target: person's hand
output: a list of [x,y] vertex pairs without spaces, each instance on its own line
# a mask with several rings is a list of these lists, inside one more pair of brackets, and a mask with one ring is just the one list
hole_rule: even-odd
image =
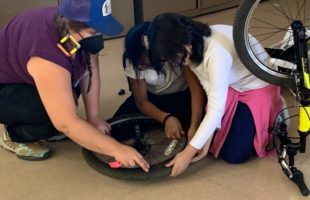
[[180,138],[184,135],[184,130],[183,132],[182,126],[180,122],[176,117],[172,116],[171,116],[166,120],[165,125],[165,134],[167,138],[175,139]]
[[150,167],[148,163],[145,160],[142,155],[137,152],[134,148],[124,145],[121,144],[117,149],[114,155],[115,160],[121,163],[123,167],[132,168],[138,165],[139,166],[146,172],[148,172]]
[[209,150],[212,138],[208,140],[206,144],[201,148],[203,149],[201,149],[197,152],[195,156],[191,161],[192,163],[195,162],[199,161],[200,160],[206,156]]
[[90,123],[94,126],[101,132],[105,134],[108,134],[109,136],[111,129],[111,125],[109,124],[104,120],[100,117],[91,117],[93,118],[89,118],[88,121]]
[[197,149],[196,149],[190,145],[188,145],[184,150],[176,155],[169,163],[164,166],[168,167],[172,167],[172,171],[170,175],[170,176],[175,177],[179,175],[185,170],[186,170],[188,166],[191,162],[192,158],[193,158],[197,151]]

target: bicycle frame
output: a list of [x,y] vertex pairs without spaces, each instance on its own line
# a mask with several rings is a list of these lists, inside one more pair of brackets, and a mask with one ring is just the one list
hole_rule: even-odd
[[306,144],[306,137],[310,129],[310,120],[309,116],[310,110],[310,79],[309,72],[310,72],[308,60],[307,42],[306,35],[306,30],[301,21],[296,21],[292,24],[293,36],[294,36],[295,52],[296,57],[300,59],[297,60],[297,70],[301,72],[299,84],[297,83],[296,85],[298,89],[297,100],[301,105],[299,109],[299,126],[298,130],[300,137],[300,143],[301,145],[300,152],[303,153],[305,152]]
[[[310,78],[309,73],[310,71],[308,61],[307,45],[306,30],[303,25],[301,21],[294,21],[291,26],[293,31],[295,54],[295,61],[297,65],[297,70],[294,72],[296,85],[295,91],[297,100],[300,105],[299,112],[299,125],[298,130],[300,138],[299,143],[294,143],[289,139],[286,125],[282,125],[275,131],[275,135],[281,142],[280,146],[281,152],[278,152],[278,159],[283,171],[287,176],[291,180],[296,184],[303,195],[306,196],[310,194],[309,190],[304,182],[303,173],[294,166],[294,157],[297,153],[297,151],[304,154],[306,147],[306,138],[309,134],[310,128]],[[288,163],[286,159],[288,155]]]
[[[271,131],[274,140],[266,146],[266,151],[277,149],[278,160],[286,176],[296,184],[304,196],[309,195],[310,192],[304,182],[303,173],[294,166],[294,158],[298,152],[304,153],[306,149],[306,139],[310,132],[310,69],[308,59],[308,41],[310,41],[310,28],[308,29],[310,21],[310,4],[305,0],[287,1],[289,0],[272,0],[268,1],[260,0],[242,0],[235,16],[233,36],[236,50],[241,61],[246,66],[248,70],[259,78],[269,83],[289,88],[294,94],[299,105],[299,111],[298,138],[288,134],[287,121],[291,117],[281,120],[282,116],[277,116]],[[256,52],[255,49],[258,42],[263,47],[271,59],[263,60],[258,59],[264,52]],[[251,44],[251,37],[257,38],[257,43]]]

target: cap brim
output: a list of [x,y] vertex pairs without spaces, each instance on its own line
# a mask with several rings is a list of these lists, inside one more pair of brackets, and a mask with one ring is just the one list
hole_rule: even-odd
[[106,20],[98,22],[94,22],[86,23],[86,24],[93,28],[97,31],[105,35],[110,36],[114,36],[120,34],[124,29],[122,25],[116,20],[111,16],[110,15],[109,19],[104,19]]

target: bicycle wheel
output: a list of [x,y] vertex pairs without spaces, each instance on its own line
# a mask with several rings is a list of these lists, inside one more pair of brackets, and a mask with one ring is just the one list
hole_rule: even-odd
[[[305,0],[242,0],[235,17],[233,35],[236,48],[239,57],[244,64],[254,75],[267,82],[282,86],[295,87],[295,74],[297,68],[294,55],[294,47],[293,32],[291,27],[293,23],[301,22],[307,31],[310,24],[310,3]],[[261,55],[268,53],[269,57],[268,59],[263,60],[259,58]],[[259,50],[258,45],[262,45],[263,50]],[[308,32],[306,35],[309,36]]]
[[102,174],[116,178],[123,179],[137,179],[139,180],[159,178],[170,175],[171,169],[164,166],[171,159],[186,146],[186,137],[176,140],[169,139],[165,136],[162,124],[149,117],[137,114],[130,114],[132,115],[119,116],[107,121],[112,125],[111,136],[120,142],[135,148],[151,166],[149,172],[145,173],[142,169],[137,166],[133,168],[127,168],[123,167],[117,168],[111,168],[109,163],[114,161],[114,158],[84,149],[82,150],[85,160],[93,169]]

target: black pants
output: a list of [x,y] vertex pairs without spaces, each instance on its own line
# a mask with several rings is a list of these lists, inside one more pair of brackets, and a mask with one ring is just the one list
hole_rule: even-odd
[[224,160],[229,163],[236,164],[244,162],[250,159],[256,152],[254,146],[254,137],[256,132],[254,120],[251,112],[247,105],[243,103],[238,102],[237,108],[233,118],[231,126],[228,134],[220,153],[220,157]]
[[[191,97],[189,89],[186,89],[185,91],[164,95],[155,95],[150,93],[146,94],[148,95],[148,100],[151,102],[162,111],[170,113],[174,116],[178,118],[182,124],[184,129],[188,129],[191,121]],[[119,108],[116,112],[113,117],[116,117],[123,114],[136,113],[141,113],[141,112],[137,107],[133,95],[130,95],[126,100]]]
[[10,136],[13,141],[22,143],[36,141],[41,139],[45,139],[55,135],[59,133],[55,128],[51,122],[40,98],[37,90],[34,86],[27,84],[0,84],[0,123],[5,124],[7,127],[8,132]]

